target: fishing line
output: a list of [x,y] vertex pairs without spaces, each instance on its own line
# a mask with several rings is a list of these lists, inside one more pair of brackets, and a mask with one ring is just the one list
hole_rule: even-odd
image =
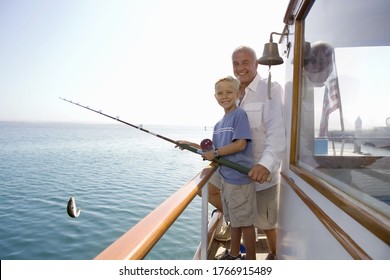
[[[60,99],[83,108],[102,115],[124,124],[132,127],[144,132],[152,135],[169,142],[183,149],[188,150],[194,153],[201,154],[203,153],[203,151],[195,148],[187,144],[183,144],[171,139],[161,135],[157,134],[145,129],[140,125],[138,126],[122,120],[118,117],[114,117],[104,113],[100,109],[99,111],[72,101],[64,98],[60,97]],[[242,173],[247,175],[250,170],[249,168],[222,158],[215,158],[213,161],[231,168]]]

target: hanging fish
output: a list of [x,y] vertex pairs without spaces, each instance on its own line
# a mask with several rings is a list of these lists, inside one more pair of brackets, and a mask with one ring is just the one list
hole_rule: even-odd
[[70,197],[70,198],[67,205],[67,212],[69,216],[73,218],[77,218],[80,215],[81,209],[76,207],[76,203],[74,197]]

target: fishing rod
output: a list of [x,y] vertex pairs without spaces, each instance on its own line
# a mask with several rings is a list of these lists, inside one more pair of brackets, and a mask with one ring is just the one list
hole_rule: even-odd
[[[179,142],[158,134],[152,132],[143,128],[141,124],[138,126],[119,119],[119,117],[114,117],[104,113],[100,109],[99,111],[72,101],[61,97],[59,97],[60,99],[83,108],[102,115],[109,118],[147,133],[169,142],[183,149],[199,154],[203,154],[202,150],[195,148],[187,144],[179,143]],[[215,158],[213,161],[225,166],[229,167],[235,170],[247,175],[250,169],[246,167],[228,160],[221,158]]]

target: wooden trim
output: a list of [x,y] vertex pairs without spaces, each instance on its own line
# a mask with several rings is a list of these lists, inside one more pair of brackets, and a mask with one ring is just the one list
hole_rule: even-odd
[[286,11],[283,22],[288,25],[293,25],[295,20],[301,20],[306,14],[309,9],[309,7],[315,2],[312,0],[291,0]]
[[303,26],[301,21],[297,21],[295,25],[294,53],[293,77],[292,96],[291,128],[290,133],[291,136],[290,141],[290,164],[296,163],[297,153],[297,143],[299,127],[299,113],[300,105],[299,107],[301,80],[300,78],[302,71],[301,63],[296,63],[301,61],[301,51],[303,31]]
[[300,5],[297,10],[296,19],[297,20],[304,20],[309,11],[313,4],[314,4],[315,0],[302,0],[300,3]]
[[290,156],[289,160],[291,164],[295,164],[297,159],[298,135],[300,119],[300,105],[302,81],[303,63],[303,48],[305,39],[304,38],[304,20],[310,8],[314,2],[313,0],[291,0],[285,16],[285,22],[288,17],[294,18],[295,27],[294,48],[293,80],[292,95],[292,111],[291,122]]
[[300,2],[303,0],[291,0],[288,5],[284,18],[284,23],[288,25],[290,25],[294,24],[297,9],[300,5]]
[[354,259],[360,259],[365,260],[372,259],[345,231],[341,228],[308,196],[289,178],[286,174],[282,173],[283,178],[289,185],[292,189],[309,208],[325,227],[339,242],[352,257]]
[[97,260],[139,260],[144,258],[163,235],[180,215],[193,199],[201,188],[205,185],[213,173],[216,169],[218,165],[212,162],[208,167],[205,168],[189,182],[183,186],[175,193],[166,200],[143,219],[103,251],[99,255],[94,258]]
[[317,177],[300,167],[294,165],[290,165],[290,169],[325,197],[363,226],[369,231],[379,238],[388,245],[390,245],[390,219],[370,208],[366,205],[355,199],[323,180]]

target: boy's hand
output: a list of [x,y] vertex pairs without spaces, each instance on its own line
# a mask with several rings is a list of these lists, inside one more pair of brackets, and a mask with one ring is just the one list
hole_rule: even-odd
[[175,142],[177,143],[176,144],[175,148],[180,148],[178,149],[183,150],[185,149],[180,146],[181,145],[191,145],[191,142],[190,142],[183,140],[179,140]]
[[202,158],[210,161],[214,160],[215,157],[214,152],[213,150],[209,150],[211,151],[207,151],[203,153]]

